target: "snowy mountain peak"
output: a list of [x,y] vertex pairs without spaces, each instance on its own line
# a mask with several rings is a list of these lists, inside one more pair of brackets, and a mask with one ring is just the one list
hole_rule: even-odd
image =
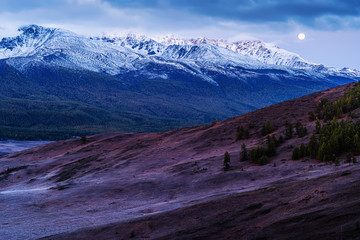
[[23,26],[18,29],[18,31],[23,33],[23,35],[24,35],[35,38],[39,37],[42,34],[46,33],[50,31],[53,31],[54,29],[47,28],[40,26],[36,25],[32,24],[34,25]]
[[36,54],[38,48],[41,48],[45,42],[52,38],[56,35],[68,34],[72,32],[64,30],[55,28],[46,28],[41,26],[35,25],[29,25],[27,26],[19,27],[18,31],[22,33],[15,37],[3,38],[0,43],[0,59],[4,58],[23,57],[30,56]]

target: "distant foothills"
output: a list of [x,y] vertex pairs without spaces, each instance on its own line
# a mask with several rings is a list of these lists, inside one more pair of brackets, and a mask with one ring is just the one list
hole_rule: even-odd
[[3,38],[0,43],[0,139],[46,139],[53,140],[109,131],[159,131],[207,123],[232,117],[276,103],[346,83],[355,82],[360,79],[360,72],[346,68],[336,69],[307,61],[298,55],[260,41],[246,41],[232,42],[202,38],[196,39],[181,39],[169,37],[157,40],[143,36],[129,35],[122,37],[85,37],[66,30],[32,25],[19,28],[19,35],[15,37]]

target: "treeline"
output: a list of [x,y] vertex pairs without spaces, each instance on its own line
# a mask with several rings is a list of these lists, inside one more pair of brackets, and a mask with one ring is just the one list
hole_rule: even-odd
[[265,148],[261,146],[257,146],[256,148],[250,150],[248,156],[243,152],[247,152],[245,145],[243,144],[241,155],[241,161],[249,160],[255,163],[260,165],[264,165],[268,163],[268,158],[277,155],[276,148],[284,142],[282,135],[281,134],[277,139],[275,135],[270,136],[267,137],[266,146]]
[[[347,161],[353,161],[352,154],[360,154],[360,121],[357,121],[354,125],[353,121],[346,122],[343,120],[340,122],[335,119],[342,118],[344,114],[349,113],[350,118],[357,118],[358,116],[352,111],[360,107],[360,83],[356,83],[354,88],[348,90],[344,95],[340,97],[333,103],[329,102],[327,98],[322,98],[318,103],[315,115],[311,110],[308,114],[310,122],[316,120],[315,127],[315,131],[311,137],[308,144],[303,144],[299,147],[294,147],[292,158],[296,160],[306,156],[310,156],[321,161],[330,161],[338,163],[338,155],[348,152]],[[323,127],[321,124],[320,119],[324,120]],[[332,120],[331,123],[327,121]]]
[[237,129],[237,135],[236,140],[247,139],[249,138],[249,129],[245,129],[243,126],[239,126]]
[[[356,158],[352,156],[360,154],[360,120],[353,124],[352,120],[347,122],[335,120],[342,117],[348,112],[351,119],[359,117],[352,111],[360,107],[360,83],[357,83],[354,88],[348,90],[343,96],[338,98],[335,102],[331,103],[326,98],[322,98],[318,103],[315,113],[311,111],[308,113],[310,121],[315,121],[315,130],[307,144],[303,143],[293,149],[292,159],[296,160],[306,156],[310,156],[319,160],[327,162],[332,161],[339,165],[339,154],[348,153],[346,162],[356,162]],[[298,120],[295,124],[286,120],[285,125],[285,130],[281,136],[277,139],[275,134],[268,136],[277,129],[268,119],[262,126],[261,131],[262,136],[267,136],[266,146],[258,146],[248,151],[243,143],[240,158],[241,162],[248,160],[261,165],[268,163],[268,158],[276,155],[276,148],[285,141],[292,138],[295,133],[300,139],[308,134],[307,128]],[[237,130],[237,140],[249,138],[249,131],[240,125]],[[325,120],[322,126],[320,120]]]
[[[284,124],[285,128],[285,136],[288,140],[289,139],[293,137],[293,129],[295,128],[296,132],[295,133],[299,138],[303,137],[308,134],[307,133],[307,128],[302,124],[300,120],[298,120],[295,124],[295,126],[287,120],[286,120]],[[262,125],[261,130],[262,137],[263,136],[269,135],[269,134],[274,132],[277,128],[272,124],[270,120],[268,120]],[[239,126],[237,129],[236,140],[247,139],[248,139],[250,135],[249,133],[249,129],[242,126]]]
[[[333,103],[329,102],[327,98],[322,98],[317,105],[316,116],[313,112],[309,112],[309,120],[312,121],[316,119],[316,117],[319,119],[324,119],[324,121],[332,120],[334,118],[341,118],[344,114],[352,111],[360,107],[360,83],[357,83],[354,88],[349,90],[341,97],[340,97]],[[354,113],[350,113],[351,118],[355,118],[358,116]]]
[[305,146],[299,148],[303,148],[302,152],[298,147],[294,147],[293,154],[293,159],[296,160],[302,157],[306,156],[310,156],[319,160],[328,162],[329,161],[335,162],[338,161],[337,158],[341,153],[351,152],[355,154],[360,154],[360,121],[358,121],[354,124],[352,121],[346,122],[343,120],[340,122],[334,119],[333,121],[327,123],[322,126],[318,127],[318,134],[314,133],[311,137],[309,143]]

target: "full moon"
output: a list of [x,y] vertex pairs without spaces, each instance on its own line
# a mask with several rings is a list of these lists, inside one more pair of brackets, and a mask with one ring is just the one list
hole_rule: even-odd
[[299,32],[298,37],[300,40],[304,40],[305,38],[305,34],[304,33],[300,33]]

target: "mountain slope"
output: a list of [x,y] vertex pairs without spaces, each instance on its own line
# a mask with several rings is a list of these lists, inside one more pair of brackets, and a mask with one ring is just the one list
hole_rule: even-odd
[[[316,123],[308,120],[308,111],[316,111],[318,102],[325,97],[332,103],[356,84],[348,84],[281,103],[213,124],[158,133],[107,133],[53,143],[5,156],[0,159],[0,194],[2,198],[0,205],[6,218],[2,218],[0,235],[10,239],[34,239],[44,237],[48,239],[127,239],[132,236],[136,239],[167,239],[202,238],[217,239],[225,237],[249,239],[260,238],[286,239],[291,236],[297,239],[330,239],[335,235],[347,239],[356,239],[357,231],[359,193],[356,187],[359,183],[360,167],[359,163],[345,163],[346,155],[339,155],[340,167],[306,157],[296,161],[290,160],[294,146],[308,142]],[[266,145],[267,137],[262,135],[262,127],[268,119],[276,129],[269,135],[279,136],[286,133],[286,120],[294,125],[294,135],[276,148],[277,154],[269,158],[269,164],[260,166],[248,161],[239,161],[242,143],[246,145],[249,150]],[[249,139],[236,140],[238,126],[249,128]],[[296,134],[295,127],[299,119],[309,132],[301,137]],[[223,170],[224,154],[227,150],[231,156],[231,168],[228,172]],[[352,115],[346,112],[341,118],[350,121]],[[360,114],[360,108],[356,108],[352,114]],[[310,230],[303,232],[304,225]]]
[[[248,41],[233,43],[219,40],[197,39],[183,40],[166,38],[158,41],[142,36],[88,38],[62,29],[47,28],[35,25],[19,28],[20,35],[12,38],[4,38],[0,43],[0,80],[2,84],[0,91],[2,106],[9,103],[12,107],[12,113],[1,107],[1,120],[2,138],[20,138],[26,134],[31,138],[44,138],[45,134],[37,134],[51,114],[59,122],[47,127],[47,134],[53,138],[64,138],[77,135],[116,130],[129,131],[157,131],[207,123],[217,119],[225,119],[279,102],[331,87],[359,80],[359,73],[348,69],[338,70],[311,63],[294,54],[258,41]],[[17,102],[28,101],[40,101],[41,110],[34,103],[24,112]],[[64,103],[72,113],[65,118],[60,111]],[[24,114],[32,119],[33,125],[18,121]],[[79,118],[78,110],[81,116],[92,116],[97,111],[96,117]]]

